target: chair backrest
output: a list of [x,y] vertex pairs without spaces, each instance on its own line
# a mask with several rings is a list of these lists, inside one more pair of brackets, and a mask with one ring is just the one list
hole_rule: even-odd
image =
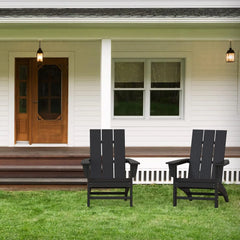
[[[196,179],[209,179],[216,178],[215,168],[213,166],[214,164],[223,162],[224,160],[226,140],[226,135],[227,131],[223,130],[193,130],[192,139],[190,159],[189,172],[189,178]],[[219,175],[218,178],[222,178]]]
[[113,129],[102,129],[104,130],[96,129],[90,129],[90,148],[91,170],[90,177],[92,178],[111,179],[115,178],[116,179],[126,179],[125,164],[125,134],[123,129],[111,130]]

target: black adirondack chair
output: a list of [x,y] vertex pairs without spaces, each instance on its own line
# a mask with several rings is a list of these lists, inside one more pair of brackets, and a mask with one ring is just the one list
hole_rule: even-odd
[[[225,149],[226,139],[226,130],[193,130],[192,140],[191,147],[190,159],[182,159],[174,161],[168,162],[167,163],[169,166],[170,176],[174,178],[173,187],[173,206],[177,206],[177,199],[186,199],[191,200],[195,199],[200,200],[215,200],[215,208],[219,207],[218,206],[218,199],[219,195],[224,197],[225,201],[228,202],[229,201],[227,192],[222,183],[222,179],[223,167],[228,164],[229,164],[229,160],[224,160]],[[188,178],[177,178],[177,166],[185,163],[189,163],[189,169]],[[177,188],[181,189],[182,191],[186,193],[187,197],[177,196]],[[200,192],[199,190],[194,192],[190,189],[205,189]],[[211,189],[215,191],[206,191],[206,189]],[[197,197],[193,197],[194,195],[198,195]]]
[[[136,176],[137,169],[139,162],[129,158],[125,158],[125,134],[123,129],[114,130],[110,129],[103,130],[97,129],[98,130],[90,130],[90,159],[84,159],[82,163],[84,170],[85,176],[87,177],[88,181],[87,206],[90,207],[90,199],[123,199],[125,200],[130,199],[130,206],[132,206],[133,197],[132,196],[132,179]],[[130,173],[127,179],[126,174],[125,166],[126,162],[130,164]],[[110,188],[123,189],[125,190],[110,191],[102,190]],[[130,196],[127,195],[130,189]]]

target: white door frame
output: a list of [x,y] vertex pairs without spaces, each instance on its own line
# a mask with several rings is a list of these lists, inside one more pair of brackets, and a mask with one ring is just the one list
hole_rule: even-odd
[[[9,55],[9,103],[8,101],[9,107],[9,111],[8,115],[9,119],[9,146],[15,146],[15,58],[36,58],[36,52],[10,52]],[[74,94],[74,52],[45,52],[44,57],[64,58],[68,58],[69,62],[68,69],[68,141],[67,146],[73,146],[73,124],[72,124],[74,117],[73,104],[74,98],[73,94]],[[39,144],[42,146],[53,146],[53,144]],[[56,144],[61,146],[64,144]]]

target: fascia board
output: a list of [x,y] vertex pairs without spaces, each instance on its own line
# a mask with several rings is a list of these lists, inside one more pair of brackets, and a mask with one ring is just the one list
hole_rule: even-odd
[[30,0],[0,0],[0,4],[1,8],[34,8],[32,7],[39,8],[137,8],[135,7],[142,8],[202,8],[216,7],[223,8],[221,7],[231,8],[240,7],[240,3],[239,0],[203,0],[199,1],[191,0],[170,0],[172,1],[166,0],[131,0],[133,1],[126,0],[116,1],[110,0],[83,0],[85,1],[71,0],[66,1],[64,0],[43,0],[39,1],[39,0],[34,1]]

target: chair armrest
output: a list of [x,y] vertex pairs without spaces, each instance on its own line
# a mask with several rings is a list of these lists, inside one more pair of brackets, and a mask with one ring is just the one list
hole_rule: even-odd
[[133,178],[136,176],[138,165],[141,164],[137,161],[129,158],[126,158],[125,161],[130,164],[130,177]]
[[224,159],[224,161],[220,163],[217,163],[214,165],[219,166],[225,166],[229,164],[229,160],[228,159]]
[[171,177],[176,178],[177,174],[177,166],[185,163],[189,163],[189,159],[177,159],[179,160],[169,161],[171,162],[167,162],[165,163],[169,165],[169,172]]
[[125,159],[127,163],[132,164],[138,164],[136,165],[141,164],[139,162],[130,158],[127,158]]
[[83,165],[84,174],[86,177],[87,179],[90,175],[90,165],[91,161],[89,157],[88,159],[84,159],[81,161],[82,167]]
[[222,180],[223,169],[224,167],[225,166],[229,164],[229,160],[227,159],[223,160],[222,162],[214,164],[214,169],[213,174],[214,172],[214,177],[219,180],[220,183]]
[[189,159],[177,159],[179,160],[169,161],[171,162],[166,162],[166,164],[171,165],[178,165],[186,163],[190,162],[189,161]]
[[81,162],[82,165],[90,165],[90,158],[86,158],[88,159],[83,159]]

